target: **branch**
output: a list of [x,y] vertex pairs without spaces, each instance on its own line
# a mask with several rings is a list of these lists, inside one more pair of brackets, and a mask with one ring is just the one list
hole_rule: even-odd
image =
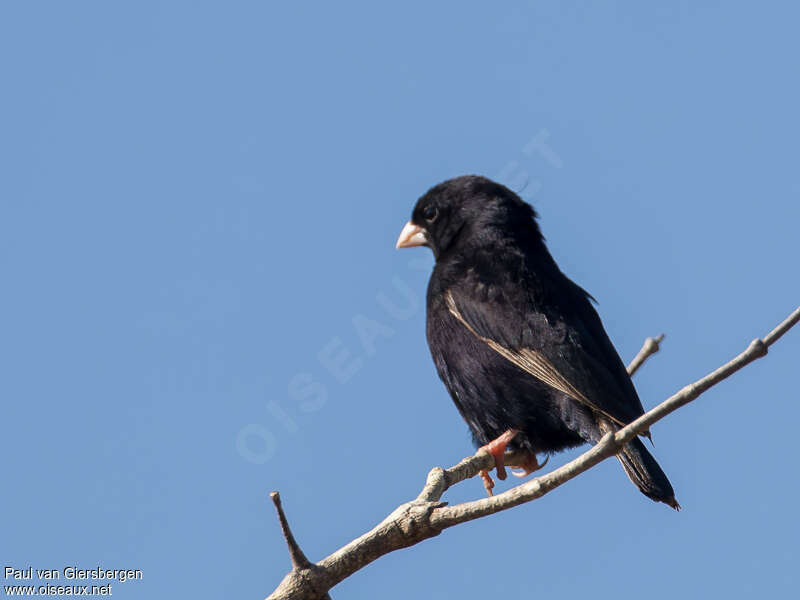
[[276,508],[280,526],[286,542],[293,567],[287,578],[291,577],[293,586],[297,587],[301,598],[310,593],[312,598],[319,598],[323,600],[331,600],[326,589],[322,590],[315,586],[313,575],[319,568],[310,562],[300,548],[293,535],[282,507],[280,496],[276,490],[269,494]]
[[656,337],[657,338],[648,337],[640,350],[628,366],[627,369],[629,375],[633,376],[649,357],[660,351],[660,344],[665,337],[663,333]]
[[[398,507],[372,530],[349,543],[315,565],[302,569],[293,568],[267,600],[314,600],[327,597],[328,590],[379,557],[396,550],[414,545],[425,539],[439,535],[444,529],[516,506],[538,498],[617,453],[623,445],[675,410],[694,400],[707,390],[753,361],[766,355],[768,348],[800,320],[800,306],[765,338],[754,340],[745,351],[701,379],[687,386],[625,427],[605,435],[599,443],[575,459],[547,474],[537,477],[498,495],[451,506],[439,501],[442,495],[452,486],[477,474],[479,470],[494,468],[494,460],[488,453],[480,451],[448,469],[434,468],[429,473],[424,487],[416,499]],[[634,373],[649,356],[658,351],[659,338],[647,340],[628,368],[630,374]],[[512,466],[521,462],[521,457],[506,455],[506,463]]]
[[289,550],[290,558],[294,569],[301,569],[310,567],[311,563],[304,554],[297,543],[293,535],[289,526],[288,521],[283,510],[279,493],[276,491],[270,492],[270,497],[273,501],[277,512],[280,526]]

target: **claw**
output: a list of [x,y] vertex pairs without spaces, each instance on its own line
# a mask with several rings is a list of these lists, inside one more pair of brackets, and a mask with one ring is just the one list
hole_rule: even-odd
[[523,469],[516,471],[512,471],[513,475],[520,478],[527,477],[532,473],[544,467],[549,462],[549,456],[545,456],[544,462],[539,463],[535,454],[531,454],[529,460],[522,465],[518,465]]

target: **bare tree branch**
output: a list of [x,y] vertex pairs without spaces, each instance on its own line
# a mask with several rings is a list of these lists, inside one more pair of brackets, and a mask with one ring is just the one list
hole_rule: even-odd
[[663,333],[654,338],[650,337],[646,338],[645,342],[640,350],[628,366],[627,370],[630,376],[633,376],[636,371],[641,367],[648,358],[660,350],[660,344],[665,336]]
[[279,523],[287,545],[293,569],[287,577],[291,576],[293,583],[297,588],[301,598],[319,598],[323,600],[331,600],[326,589],[320,589],[315,583],[314,573],[319,572],[319,567],[311,563],[302,551],[292,533],[282,506],[280,495],[276,490],[269,494],[277,511]]
[[[293,568],[267,600],[314,600],[327,597],[327,591],[340,582],[384,554],[416,544],[425,539],[439,535],[444,529],[525,503],[538,498],[617,453],[624,444],[649,429],[652,424],[698,397],[707,390],[753,361],[767,354],[767,349],[800,320],[800,306],[765,338],[754,340],[745,351],[701,379],[687,386],[625,427],[604,436],[599,443],[575,459],[547,474],[537,477],[498,495],[451,506],[439,501],[449,487],[476,475],[479,470],[493,468],[494,460],[488,453],[481,451],[448,469],[434,468],[429,472],[425,485],[416,499],[398,507],[373,529],[338,550],[318,563]],[[658,350],[658,343],[662,338],[649,338],[628,368],[632,375],[646,359]],[[506,465],[518,465],[523,457],[506,456]]]
[[289,553],[293,568],[298,569],[307,568],[311,566],[310,562],[304,554],[295,539],[289,526],[288,521],[283,510],[279,492],[273,491],[269,494],[275,506],[283,535],[288,547]]

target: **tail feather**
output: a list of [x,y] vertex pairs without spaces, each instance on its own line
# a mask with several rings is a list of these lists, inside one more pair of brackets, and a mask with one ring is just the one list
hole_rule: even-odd
[[652,455],[648,451],[640,439],[636,438],[624,446],[617,456],[621,463],[627,475],[643,494],[656,501],[662,502],[677,510],[682,509],[676,500],[672,486],[667,477]]

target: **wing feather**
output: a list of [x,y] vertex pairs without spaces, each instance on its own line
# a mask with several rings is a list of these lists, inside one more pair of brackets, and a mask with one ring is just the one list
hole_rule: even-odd
[[511,348],[479,333],[462,314],[457,305],[452,291],[448,290],[445,294],[445,302],[450,313],[459,321],[475,336],[499,354],[522,369],[546,384],[598,412],[619,425],[624,426],[624,421],[590,399],[590,393],[581,390],[552,363],[542,352],[527,347]]

